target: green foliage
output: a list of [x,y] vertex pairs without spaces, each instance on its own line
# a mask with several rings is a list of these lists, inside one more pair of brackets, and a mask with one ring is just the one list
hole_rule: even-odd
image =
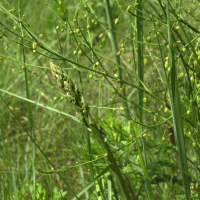
[[[119,120],[119,119],[116,113],[108,112],[105,118],[100,121],[101,126],[102,126],[106,133],[108,138],[113,144],[120,145],[125,145],[130,141],[129,137],[130,133],[130,129],[131,123],[130,121],[125,121],[122,119]],[[139,131],[140,128],[137,124],[133,126],[133,130],[136,135]]]
[[122,200],[137,199],[198,199],[200,193],[199,189],[200,135],[200,95],[200,46],[199,33],[200,22],[199,15],[200,9],[199,2],[195,0],[190,2],[185,0],[179,1],[130,1],[116,0],[95,1],[89,0],[21,1],[5,0],[0,3],[0,66],[1,70],[0,95],[1,99],[0,110],[0,165],[1,169],[0,180],[0,199],[49,199],[53,200],[62,199],[118,199]]
[[[36,186],[36,194],[35,199],[40,200],[44,200],[48,199],[53,200],[60,200],[64,198],[66,198],[67,193],[68,193],[67,191],[59,190],[55,187],[54,188],[51,193],[52,194],[47,194],[50,193],[46,191],[43,187],[41,183],[37,183]],[[18,192],[17,190],[17,199],[26,200],[31,198],[31,194],[33,189],[33,185],[23,184],[22,183],[21,188]]]

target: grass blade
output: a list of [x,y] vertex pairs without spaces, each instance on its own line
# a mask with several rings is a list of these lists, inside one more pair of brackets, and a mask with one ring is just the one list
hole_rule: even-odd
[[[186,172],[187,173],[188,171],[186,155],[185,142],[184,135],[182,118],[181,111],[179,95],[177,77],[176,68],[175,64],[174,53],[172,49],[173,45],[172,36],[171,25],[169,7],[169,3],[167,0],[167,18],[168,30],[169,50],[169,64],[171,67],[171,80],[172,94],[172,98],[171,105],[172,109],[173,123],[176,141],[179,150],[180,164],[181,170]],[[185,191],[186,199],[189,200],[190,198],[190,192],[189,177],[187,174],[183,173],[182,174],[184,187]]]

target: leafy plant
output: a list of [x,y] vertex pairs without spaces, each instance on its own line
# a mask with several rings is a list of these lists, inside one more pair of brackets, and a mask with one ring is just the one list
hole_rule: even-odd
[[[50,197],[47,194],[47,192],[43,187],[41,183],[37,183],[36,186],[36,194],[35,198],[39,200],[44,200],[48,199],[53,200],[60,200],[64,198],[67,194],[69,192],[61,190],[59,191],[55,186]],[[33,187],[32,185],[24,184],[21,188],[17,193],[17,199],[26,200],[26,199],[30,199],[31,194],[33,189]]]
[[121,1],[64,0],[46,1],[17,1],[5,0],[0,3],[1,20],[0,25],[0,63],[2,80],[0,84],[1,110],[0,136],[2,141],[0,145],[1,155],[0,164],[2,171],[0,178],[0,199],[109,199],[138,200],[136,199],[199,199],[199,142],[200,116],[199,107],[200,101],[199,94],[200,84],[199,69],[200,63],[199,28],[199,1],[151,1]]

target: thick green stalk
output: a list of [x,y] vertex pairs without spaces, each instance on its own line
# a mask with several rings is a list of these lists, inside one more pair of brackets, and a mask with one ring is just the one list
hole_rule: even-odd
[[[28,110],[28,116],[30,128],[30,132],[31,136],[34,140],[35,137],[34,132],[34,123],[32,111],[32,104],[29,102],[27,102]],[[35,191],[36,183],[36,170],[34,166],[34,162],[33,162],[35,158],[35,143],[31,141],[32,157],[32,168],[33,172],[32,170],[33,176],[33,184],[34,192],[33,190],[34,198],[35,200],[35,195],[36,189]],[[25,80],[26,84],[26,94],[28,99],[31,99],[30,94],[28,79],[28,76],[26,67],[24,67]],[[25,64],[25,59],[24,48],[23,49],[23,57],[24,57],[23,61]]]
[[169,4],[168,0],[166,0],[167,10],[167,18],[168,30],[169,50],[169,62],[171,69],[171,80],[172,94],[172,98],[171,105],[172,109],[173,123],[175,135],[176,143],[178,147],[179,151],[180,163],[182,172],[183,182],[186,198],[188,200],[190,199],[190,191],[189,176],[185,173],[188,173],[187,162],[186,152],[185,145],[184,137],[183,124],[182,119],[179,93],[178,88],[177,75],[176,68],[175,64],[174,53],[172,49],[173,45],[172,36],[171,24],[170,17]]
[[[143,88],[143,83],[142,85],[144,78],[143,69],[144,65],[143,60],[143,27],[142,10],[141,1],[137,1],[137,8],[136,15],[141,17],[137,17],[136,21],[137,27],[137,40],[141,42],[139,43],[138,44],[138,77],[140,81],[138,81],[138,86],[142,88]],[[140,162],[143,170],[143,174],[145,179],[146,189],[147,187],[147,193],[150,200],[154,199],[149,176],[147,167],[146,166],[146,155],[144,139],[142,141],[143,145],[144,159],[140,151],[140,149],[138,141],[136,139],[140,158]],[[138,96],[139,104],[140,108],[143,108],[143,90],[138,89]],[[139,109],[139,114],[140,122],[142,125],[143,121],[143,109]],[[143,130],[143,127],[142,128]]]
[[141,152],[139,143],[137,137],[134,132],[135,131],[131,131],[135,134],[134,135],[138,149],[139,157],[140,157],[140,161],[142,168],[145,180],[146,187],[147,189],[147,193],[150,200],[153,200],[154,198],[152,190],[149,176],[147,167],[146,166],[145,161],[142,155],[142,152]]
[[[32,176],[33,182],[33,199],[35,199],[36,189],[36,170],[34,166],[34,161],[36,153],[34,152],[36,151],[35,144],[32,140],[31,142],[32,158],[32,172],[33,178]],[[35,137],[34,130],[34,122],[32,108],[32,104],[29,102],[27,102],[28,110],[28,119],[30,128],[30,132],[31,136],[34,140]],[[24,73],[26,86],[26,95],[28,99],[31,99],[30,92],[29,84],[29,80],[27,72],[27,69],[25,65],[24,69]],[[24,42],[22,39],[22,51],[23,63],[26,63],[24,47],[23,42]],[[21,2],[22,1],[18,0],[18,6],[19,20],[21,17]],[[21,35],[24,36],[23,30],[21,28]]]
[[[119,79],[122,79],[122,71],[120,67],[118,67],[119,66],[122,65],[120,63],[120,58],[118,54],[118,49],[116,37],[114,30],[113,32],[114,28],[112,16],[112,13],[110,5],[110,1],[108,0],[106,0],[105,5],[106,3],[106,12],[108,23],[108,25],[110,29],[110,35],[112,50],[115,60],[117,64],[118,65],[117,67],[117,75],[118,75]],[[123,105],[125,113],[127,117],[130,117],[127,101],[123,101]],[[119,83],[118,89],[119,89],[121,85],[122,87],[122,83]],[[125,94],[126,93],[122,94],[125,95]]]
[[[198,69],[200,65],[200,63],[198,60],[198,56],[196,52],[194,47],[193,47],[192,43],[189,38],[187,33],[186,33],[184,28],[181,22],[182,22],[182,18],[181,20],[173,9],[172,6],[170,6],[171,10],[172,13],[175,18],[176,18],[179,25],[181,29],[182,33],[182,34],[185,38],[186,39],[188,44],[188,48],[190,47],[192,53],[193,53],[195,60],[197,60],[198,62],[198,67],[195,69],[199,70]],[[198,109],[196,109],[197,105],[197,103],[198,102],[194,101],[192,107],[192,112],[197,114],[194,115],[194,123],[196,127],[198,130],[199,132],[200,128],[200,124],[199,126],[200,118],[200,113]],[[190,79],[189,72],[186,66],[185,65],[185,69],[187,74],[188,82],[189,86],[190,98],[194,98],[193,95],[192,87]],[[182,57],[182,62],[184,62],[181,54],[180,57],[181,59]],[[193,30],[194,29],[189,26],[187,27],[190,28]],[[185,24],[186,26],[188,25],[186,24]]]
[[[143,88],[143,86],[141,82],[143,82],[143,65],[144,67],[143,60],[143,45],[142,43],[138,43],[138,73],[138,77],[140,81],[138,81],[138,86],[142,88]],[[143,20],[139,18],[136,19],[137,27],[137,37],[138,41],[143,42]],[[138,90],[138,94],[139,106],[143,107],[143,91],[139,89]],[[137,12],[136,10],[138,16],[142,16],[142,6],[137,2],[138,3],[137,10]],[[143,110],[141,108],[139,111],[139,115],[141,123],[142,123],[143,114]]]
[[126,185],[120,170],[119,169],[116,161],[113,155],[107,142],[105,142],[104,133],[100,130],[99,129],[95,123],[93,123],[93,119],[91,123],[89,123],[89,127],[91,130],[93,134],[97,140],[101,147],[101,148],[105,154],[105,160],[108,165],[110,165],[110,167],[111,171],[117,182],[122,193],[124,200],[130,200],[130,197],[129,192]]
[[[26,147],[24,159],[25,168],[26,174],[26,183],[29,184],[28,173],[28,161],[27,163],[28,159],[28,152],[27,154],[29,147],[30,138],[28,138],[28,141]],[[19,0],[18,1],[18,15],[20,20],[21,18],[21,7],[20,9],[21,5],[21,1]],[[35,186],[34,189],[35,191]]]

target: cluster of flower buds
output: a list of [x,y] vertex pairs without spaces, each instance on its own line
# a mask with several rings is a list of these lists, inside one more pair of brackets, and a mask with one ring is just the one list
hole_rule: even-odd
[[78,87],[74,84],[66,72],[62,70],[62,69],[51,62],[50,61],[50,65],[51,71],[53,75],[56,79],[57,80],[57,84],[65,93],[66,91],[66,96],[69,101],[74,104],[77,110],[76,114],[79,119],[80,120],[82,121],[87,115],[89,112],[89,107],[85,102],[84,98]]

